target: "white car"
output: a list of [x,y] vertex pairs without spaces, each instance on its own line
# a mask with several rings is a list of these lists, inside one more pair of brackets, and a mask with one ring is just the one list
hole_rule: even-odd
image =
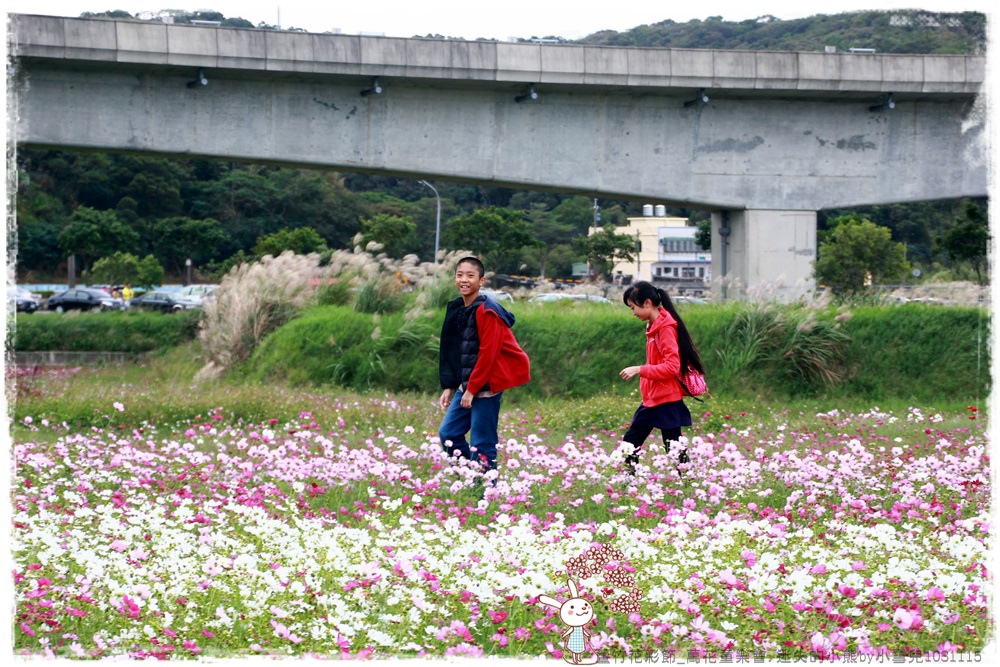
[[182,288],[178,293],[182,297],[188,300],[194,301],[198,304],[201,304],[204,298],[209,296],[220,286],[216,284],[192,284]]
[[513,302],[514,300],[510,294],[506,292],[496,290],[482,289],[481,293],[489,297],[498,302]]
[[533,296],[529,299],[529,303],[553,302],[563,300],[570,300],[597,303],[603,303],[608,304],[613,303],[608,299],[600,295],[586,294],[548,293],[544,293]]

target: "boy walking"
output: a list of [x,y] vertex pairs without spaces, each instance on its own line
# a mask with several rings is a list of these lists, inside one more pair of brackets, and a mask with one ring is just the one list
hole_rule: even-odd
[[496,469],[499,411],[502,392],[530,381],[530,361],[518,344],[511,330],[515,317],[492,299],[479,293],[485,282],[485,266],[476,257],[464,257],[456,265],[455,282],[460,296],[448,304],[441,334],[439,375],[443,391],[439,400],[440,406],[447,411],[439,428],[440,441],[447,454],[460,456],[481,463],[484,472]]

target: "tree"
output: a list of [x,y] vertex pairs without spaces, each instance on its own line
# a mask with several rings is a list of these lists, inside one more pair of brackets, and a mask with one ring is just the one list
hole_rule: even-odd
[[162,284],[165,274],[165,270],[153,255],[148,255],[139,262],[139,273],[133,284],[138,286],[142,286],[149,289]]
[[158,259],[172,268],[177,275],[182,272],[187,259],[191,259],[194,264],[202,265],[216,257],[217,247],[225,241],[226,236],[218,220],[208,218],[199,220],[186,217],[172,217],[160,220],[155,223],[153,230],[154,239],[153,246]]
[[614,265],[618,261],[631,262],[635,257],[637,240],[635,236],[616,233],[614,224],[608,224],[598,231],[588,236],[580,237],[575,241],[578,249],[586,258],[590,266],[592,274],[609,276]]
[[114,211],[101,211],[81,206],[73,213],[70,223],[58,233],[58,243],[65,256],[76,254],[81,260],[81,268],[85,269],[94,259],[116,252],[132,252],[139,243],[139,236],[136,231],[120,222]]
[[362,241],[362,247],[366,247],[369,242],[375,242],[383,245],[383,251],[388,257],[401,258],[412,244],[417,224],[408,216],[389,215],[384,213],[379,213],[370,218],[361,218],[363,232]]
[[82,276],[88,284],[102,284],[119,285],[128,283],[149,288],[162,284],[165,271],[154,256],[148,255],[141,260],[129,253],[116,252],[111,255],[100,259],[95,262],[91,270],[83,272]]
[[697,223],[697,231],[695,235],[695,242],[702,250],[707,251],[711,250],[711,220],[705,220]]
[[574,235],[574,226],[555,215],[555,211],[549,211],[547,205],[543,203],[533,203],[527,215],[531,224],[531,233],[539,243],[525,250],[525,254],[538,263],[538,275],[543,279],[551,273],[548,266],[551,253],[562,245]]
[[818,257],[814,264],[815,280],[839,293],[852,294],[863,292],[868,284],[878,284],[899,278],[909,270],[909,265],[905,258],[905,244],[894,242],[888,229],[876,225],[869,220],[849,215],[831,222],[835,225],[824,242],[819,245]]
[[451,220],[445,233],[447,241],[453,249],[465,249],[482,255],[487,266],[500,273],[515,271],[519,268],[518,259],[524,246],[537,246],[539,242],[532,237],[530,227],[522,212],[500,207],[491,207],[484,209],[479,209],[466,216],[460,216]]
[[252,252],[258,258],[267,255],[276,257],[286,250],[290,250],[297,254],[320,253],[327,249],[325,242],[312,227],[301,227],[293,230],[282,229],[277,232],[259,238]]
[[982,271],[987,261],[988,243],[991,238],[989,231],[989,223],[987,217],[979,206],[971,202],[966,202],[962,216],[958,221],[956,226],[941,236],[937,241],[937,245],[946,252],[950,260],[955,263],[962,262],[969,262],[975,272],[978,284],[985,285],[988,280],[988,276],[984,279]]

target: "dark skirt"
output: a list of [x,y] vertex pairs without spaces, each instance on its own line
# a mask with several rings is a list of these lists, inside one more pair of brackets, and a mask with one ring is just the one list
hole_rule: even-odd
[[672,402],[664,403],[650,408],[640,405],[632,419],[632,424],[640,424],[650,427],[664,430],[692,425],[692,416],[683,399]]
[[622,439],[637,446],[641,446],[653,429],[660,429],[663,433],[665,443],[671,437],[679,436],[681,427],[693,425],[691,415],[683,400],[665,403],[650,408],[640,405],[633,417],[629,428]]

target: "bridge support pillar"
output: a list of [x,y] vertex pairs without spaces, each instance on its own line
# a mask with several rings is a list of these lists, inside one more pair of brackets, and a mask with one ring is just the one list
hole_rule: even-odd
[[712,294],[716,300],[741,300],[765,298],[783,301],[792,301],[814,290],[813,265],[817,250],[816,211],[776,210],[729,210],[713,212],[711,226],[712,268]]

